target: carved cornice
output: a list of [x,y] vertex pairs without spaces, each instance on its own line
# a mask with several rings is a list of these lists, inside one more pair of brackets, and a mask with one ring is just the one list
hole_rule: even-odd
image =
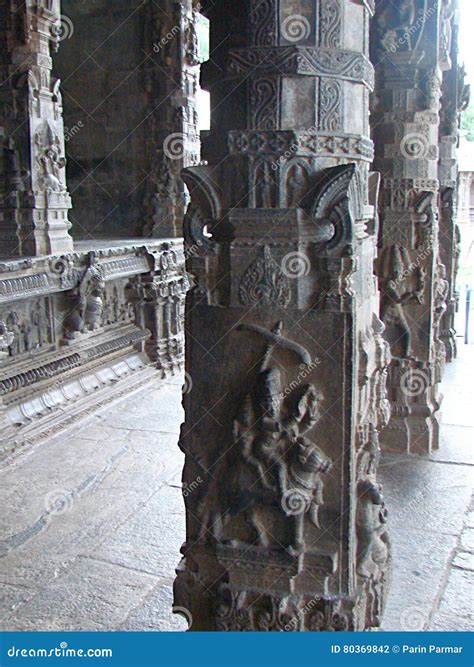
[[[78,285],[86,269],[85,261],[89,253],[85,249],[65,255],[59,255],[4,262],[0,267],[0,304],[48,295],[72,289]],[[143,245],[126,245],[92,250],[103,273],[105,282],[143,274],[160,268],[160,258],[169,254],[170,250],[174,252],[176,266],[184,263],[182,244],[179,240],[175,243],[159,241],[151,243],[144,239]],[[23,275],[14,276],[15,271]],[[30,273],[24,274],[29,269]]]
[[28,298],[34,296],[47,294],[50,290],[51,286],[49,276],[45,273],[35,274],[14,278],[0,280],[0,303],[2,302]]
[[127,277],[131,275],[144,273],[150,270],[150,267],[146,257],[129,257],[110,261],[101,265],[106,280],[115,279],[123,277]]
[[38,359],[31,360],[19,368],[17,363],[12,369],[5,368],[0,377],[0,396],[4,396],[42,381],[51,379],[78,368],[82,368],[85,364],[145,340],[149,337],[150,333],[133,325],[125,329],[121,329],[112,337],[107,340],[102,337],[100,342],[93,338],[88,339],[87,345],[68,353],[56,353],[45,356],[42,363],[38,363]]

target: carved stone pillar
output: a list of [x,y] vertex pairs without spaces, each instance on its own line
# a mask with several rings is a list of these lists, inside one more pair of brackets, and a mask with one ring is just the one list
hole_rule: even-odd
[[457,152],[459,145],[460,112],[469,105],[470,87],[464,83],[465,69],[458,64],[458,45],[459,13],[457,7],[453,20],[453,37],[451,47],[451,68],[443,74],[441,106],[439,178],[440,182],[440,205],[439,248],[441,264],[445,267],[442,279],[446,279],[448,286],[445,312],[440,320],[440,337],[446,348],[446,360],[450,363],[456,356],[456,333],[454,325],[458,299],[456,284],[460,251],[460,230],[456,223],[458,202],[457,190],[458,184],[458,167]]
[[160,250],[160,254],[150,258],[154,266],[153,270],[149,275],[137,279],[131,286],[131,291],[139,314],[140,324],[151,332],[151,337],[145,342],[145,351],[165,378],[184,366],[184,333],[183,329],[185,293],[189,288],[189,279],[184,269],[184,258],[182,249],[165,244]]
[[200,143],[196,103],[196,95],[199,83],[199,70],[200,58],[196,28],[196,14],[192,0],[181,1],[167,0],[158,3],[154,0],[146,2],[146,29],[145,49],[150,55],[146,63],[145,78],[150,104],[146,120],[148,127],[147,140],[149,169],[145,235],[161,238],[181,236],[183,219],[188,201],[188,197],[181,175],[182,168],[200,163]]
[[451,2],[439,3],[434,0],[408,0],[402,3],[378,0],[373,25],[372,58],[376,71],[376,88],[372,112],[373,135],[376,147],[374,167],[382,174],[378,273],[381,293],[381,313],[393,357],[389,375],[389,394],[392,407],[392,418],[382,437],[382,446],[393,450],[423,453],[438,447],[439,431],[439,404],[438,387],[445,358],[444,345],[438,336],[439,322],[446,308],[447,287],[438,253],[438,151],[442,71],[451,68]]
[[197,283],[188,296],[186,311],[186,368],[191,389],[184,398],[186,417],[179,442],[186,457],[183,479],[187,518],[187,537],[175,587],[175,611],[186,616],[193,630],[363,630],[379,625],[389,580],[390,556],[385,504],[375,475],[379,453],[378,430],[388,419],[385,384],[389,353],[382,336],[373,268],[377,231],[374,210],[378,179],[368,172],[373,150],[368,134],[368,102],[374,74],[367,56],[370,3],[354,0],[259,0],[240,2],[225,0],[210,5],[212,61],[204,66],[203,80],[211,92],[212,129],[205,156],[214,165],[194,167],[184,172],[192,202],[185,221],[188,269]]
[[2,133],[2,151],[0,189],[0,233],[1,253],[5,256],[36,256],[72,250],[72,240],[68,233],[69,226],[68,213],[71,203],[66,187],[62,106],[59,82],[51,77],[52,62],[50,51],[56,49],[61,33],[59,0],[29,0],[25,2],[9,0],[2,3],[2,25],[0,29],[2,77],[0,88],[0,125]]

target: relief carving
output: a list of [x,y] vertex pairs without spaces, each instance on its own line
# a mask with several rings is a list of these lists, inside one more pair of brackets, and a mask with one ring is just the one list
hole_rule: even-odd
[[[234,472],[222,506],[227,510],[209,508],[211,495],[201,503],[200,512],[205,515],[200,539],[206,539],[210,535],[233,546],[245,544],[266,548],[278,548],[286,539],[289,554],[300,555],[305,549],[305,528],[306,516],[315,528],[320,528],[318,512],[323,502],[323,477],[331,468],[332,462],[308,434],[320,420],[319,404],[323,397],[313,384],[303,385],[290,392],[284,392],[281,373],[272,361],[273,354],[279,350],[289,350],[305,368],[311,366],[311,358],[305,349],[282,335],[282,324],[280,321],[271,331],[258,325],[243,324],[236,330],[256,334],[267,343],[260,363],[255,384],[243,398],[233,423],[233,437],[235,446],[229,451],[230,460],[225,462],[226,469],[230,466]],[[275,543],[273,536],[285,515],[294,526]],[[222,498],[223,488],[214,497]]]
[[72,304],[72,308],[65,322],[65,339],[70,340],[76,338],[79,334],[94,331],[101,327],[104,303],[105,283],[105,276],[103,271],[96,261],[95,253],[91,252],[89,255],[89,265],[84,274],[78,287],[71,292],[70,297]]
[[385,248],[380,256],[381,302],[381,319],[386,327],[388,340],[393,344],[392,355],[404,358],[410,358],[413,354],[411,331],[406,312],[407,305],[415,303],[424,304],[425,274],[421,267],[412,268],[412,263],[405,248],[394,244]]
[[275,103],[279,94],[279,86],[278,81],[275,77],[274,79],[253,79],[250,99],[251,115],[251,126],[257,130],[266,131],[276,129],[278,125],[277,109],[280,107]]
[[320,87],[319,112],[320,116],[319,123],[319,128],[321,131],[336,132],[341,130],[343,126],[342,110],[343,96],[341,85],[335,80],[322,79]]
[[291,301],[291,287],[288,279],[283,273],[279,265],[272,257],[269,247],[265,245],[261,247],[260,256],[248,267],[241,280],[239,291],[239,296],[240,300],[243,305],[251,305],[268,306],[276,304],[283,308],[287,308]]
[[276,42],[276,26],[275,5],[273,0],[259,0],[250,14],[251,45],[259,47],[265,47],[274,46]]
[[38,299],[16,305],[14,310],[4,310],[0,315],[0,320],[4,325],[5,342],[9,341],[7,346],[9,356],[13,357],[30,352],[39,351],[46,345],[50,344],[55,340],[49,310],[49,299]]
[[416,17],[416,0],[400,0],[398,3],[386,2],[384,8],[376,14],[376,23],[379,34],[379,41],[384,50],[389,52],[404,51],[413,51],[415,47],[419,31],[418,29],[412,29],[415,23]]
[[65,159],[62,155],[62,150],[61,143],[57,135],[53,131],[49,123],[45,121],[39,130],[35,134],[34,140],[37,150],[37,165],[40,184],[45,191],[64,192],[66,187],[62,181],[62,172],[66,163]]
[[364,479],[359,482],[357,487],[359,502],[358,502],[356,523],[357,527],[357,544],[358,548],[357,565],[357,572],[363,579],[374,575],[374,570],[383,569],[389,558],[390,552],[390,547],[386,531],[387,517],[387,510],[383,498],[381,485],[376,484],[368,479]]
[[338,0],[322,0],[320,14],[320,46],[332,49],[339,49],[341,46],[342,20],[341,8]]
[[8,350],[12,345],[14,341],[15,336],[14,332],[9,329],[4,321],[0,319],[0,361],[9,356]]

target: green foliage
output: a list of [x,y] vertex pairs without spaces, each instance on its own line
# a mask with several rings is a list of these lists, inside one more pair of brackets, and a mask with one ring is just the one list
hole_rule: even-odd
[[462,113],[461,120],[461,129],[467,131],[467,135],[466,137],[469,142],[474,142],[474,99],[472,99],[468,108]]

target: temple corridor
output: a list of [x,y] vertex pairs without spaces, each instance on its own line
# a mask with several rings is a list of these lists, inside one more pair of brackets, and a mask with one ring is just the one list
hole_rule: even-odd
[[[181,377],[175,377],[159,387],[147,385],[128,398],[97,412],[64,434],[20,453],[15,462],[2,470],[0,480],[0,503],[3,508],[2,534],[9,536],[0,546],[1,579],[0,602],[1,630],[177,631],[187,629],[183,617],[172,614],[172,586],[185,532],[185,517],[180,485],[183,457],[176,444],[183,415],[181,407]],[[448,367],[442,384],[445,395],[440,450],[430,456],[384,455],[379,472],[389,510],[394,559],[393,581],[382,629],[389,631],[407,630],[460,631],[472,627],[472,612],[474,556],[474,507],[471,500],[474,459],[472,444],[474,429],[473,396],[474,346],[459,346],[459,357]]]
[[464,629],[472,620],[467,575],[472,569],[472,384],[474,357],[459,317],[464,314],[467,333],[472,307],[474,232],[470,165],[457,157],[469,118],[474,156],[474,106],[470,108],[470,75],[460,48],[466,9],[459,0],[121,0],[0,0],[2,82],[0,89],[0,541],[1,624],[5,630],[186,630],[209,632],[351,632],[387,630]]

